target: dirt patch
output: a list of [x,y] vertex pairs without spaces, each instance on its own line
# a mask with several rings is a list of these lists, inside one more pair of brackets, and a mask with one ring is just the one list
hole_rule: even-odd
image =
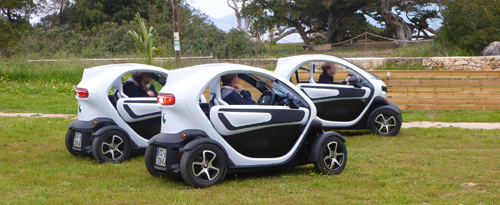
[[425,128],[438,127],[436,128],[447,127],[454,127],[470,129],[500,129],[500,123],[491,123],[469,122],[440,122],[420,121],[416,121],[414,122],[409,122],[403,123],[402,128],[420,127]]
[[5,117],[41,117],[60,118],[74,118],[78,117],[76,115],[66,114],[49,114],[31,113],[6,113],[0,112],[0,116]]

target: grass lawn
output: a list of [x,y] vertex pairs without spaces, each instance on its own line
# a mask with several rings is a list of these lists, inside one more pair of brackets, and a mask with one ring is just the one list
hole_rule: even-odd
[[440,204],[446,203],[455,204],[492,204],[500,202],[500,160],[500,133],[496,130],[470,130],[454,128],[439,128],[425,129],[421,128],[403,129],[397,137],[383,137],[361,133],[346,133],[349,156],[345,171],[341,175],[323,176],[315,173],[314,168],[310,165],[279,171],[230,175],[219,185],[205,189],[193,189],[185,185],[182,180],[175,178],[155,178],[149,175],[144,165],[143,156],[139,156],[120,164],[97,164],[94,159],[70,156],[64,145],[64,135],[71,120],[59,118],[38,118],[0,117],[0,201],[4,204],[84,204],[101,203],[124,204],[160,203],[191,204],[233,204],[237,203],[254,204],[258,203],[301,204],[328,204],[337,203],[360,204],[370,203],[383,204],[429,203]]

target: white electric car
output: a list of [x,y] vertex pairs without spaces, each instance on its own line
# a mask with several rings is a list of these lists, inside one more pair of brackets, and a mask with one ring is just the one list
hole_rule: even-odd
[[85,69],[81,81],[77,86],[75,92],[75,96],[78,102],[78,119],[69,125],[65,140],[66,147],[69,152],[74,155],[83,155],[92,156],[99,162],[120,162],[127,159],[131,153],[143,153],[148,145],[148,140],[153,136],[160,132],[161,126],[160,120],[161,112],[157,102],[156,97],[129,97],[123,93],[123,85],[125,78],[135,72],[149,72],[152,78],[159,82],[156,86],[164,84],[169,71],[162,68],[148,65],[136,64],[114,64]]
[[[170,71],[168,81],[159,94],[158,101],[162,112],[161,125],[161,132],[151,139],[145,155],[145,163],[148,171],[154,176],[173,174],[180,174],[186,183],[194,187],[207,187],[221,182],[227,173],[233,173],[284,168],[313,163],[317,171],[324,174],[336,174],[342,172],[347,163],[347,150],[342,136],[333,132],[324,132],[320,121],[315,119],[316,109],[313,102],[301,91],[286,79],[266,70],[242,65],[230,64],[210,64],[179,69]],[[222,98],[220,77],[226,74],[238,74],[242,86],[254,95],[257,105],[229,105]],[[209,103],[200,103],[199,96],[204,93]]]
[[[347,130],[354,129],[370,129],[376,134],[380,135],[393,136],[398,134],[402,124],[402,120],[401,111],[397,105],[387,100],[387,87],[383,81],[376,76],[361,68],[355,64],[343,59],[337,57],[326,55],[301,55],[297,56],[289,57],[279,59],[274,73],[292,82],[313,101],[317,109],[317,119],[321,121],[325,129]],[[317,83],[315,72],[324,63],[332,63],[336,68],[338,73],[341,71],[348,71],[350,76],[349,85]],[[306,79],[300,78],[299,70],[304,70],[310,73]],[[341,76],[343,80],[348,76]]]

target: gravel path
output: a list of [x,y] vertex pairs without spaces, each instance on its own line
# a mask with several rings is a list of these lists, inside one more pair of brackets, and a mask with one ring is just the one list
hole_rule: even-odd
[[[445,127],[454,127],[470,129],[500,129],[500,123],[473,122],[440,122],[418,121],[411,122],[404,122],[401,128],[409,128],[416,127],[427,128],[434,127],[438,128]],[[17,116],[24,117],[49,117],[70,118],[77,118],[77,116],[70,114],[51,114],[29,113],[6,113],[0,112],[0,116],[17,117]]]

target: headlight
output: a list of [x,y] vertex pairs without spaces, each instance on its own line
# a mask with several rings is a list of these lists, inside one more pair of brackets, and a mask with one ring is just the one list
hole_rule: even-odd
[[387,92],[388,90],[387,86],[383,85],[382,86],[382,91]]

